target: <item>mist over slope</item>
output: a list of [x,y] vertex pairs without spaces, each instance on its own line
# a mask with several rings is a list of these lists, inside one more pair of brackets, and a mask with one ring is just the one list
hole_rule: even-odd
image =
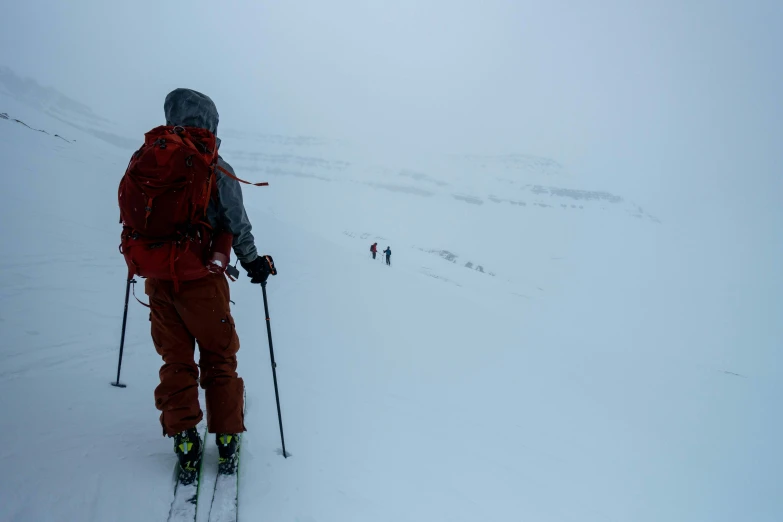
[[26,106],[37,110],[65,124],[113,145],[126,149],[137,147],[137,141],[118,134],[117,124],[99,116],[88,106],[64,95],[52,87],[43,87],[33,79],[20,77],[7,67],[0,66],[0,93]]
[[[268,286],[289,459],[281,459],[259,290],[243,277],[231,286],[240,340],[239,370],[248,385],[247,433],[243,448],[240,518],[312,522],[529,519],[545,521],[780,520],[783,507],[776,485],[783,458],[779,443],[783,424],[773,412],[781,393],[779,301],[771,295],[777,280],[720,255],[725,245],[700,242],[694,231],[575,175],[553,160],[528,156],[418,155],[416,161],[372,152],[340,140],[225,131],[222,152],[243,178],[270,181],[270,188],[243,190],[260,250],[273,254],[281,273]],[[116,188],[131,152],[95,133],[86,107],[76,128],[48,108],[37,89],[0,93],[0,155],[12,177],[7,184],[0,247],[7,254],[0,266],[0,460],[0,520],[166,520],[174,459],[170,440],[161,437],[152,398],[160,362],[150,342],[145,308],[131,306],[122,391],[107,386],[114,376],[126,269],[118,251]],[[392,268],[369,258],[370,243],[393,247]],[[26,129],[12,117],[48,133]]]

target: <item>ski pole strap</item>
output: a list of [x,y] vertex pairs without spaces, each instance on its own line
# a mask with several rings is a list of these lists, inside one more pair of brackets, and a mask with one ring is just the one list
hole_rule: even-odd
[[152,308],[151,305],[149,305],[143,302],[136,296],[135,291],[135,280],[132,284],[133,287],[132,288],[133,297],[142,305],[146,307],[151,309]]
[[237,177],[232,173],[217,164],[217,169],[224,173],[224,174],[237,181],[246,184],[254,186],[267,186],[270,184],[267,182],[252,183],[241,179]]
[[132,290],[133,296],[137,301],[138,302],[145,307],[151,310],[155,309],[159,309],[162,307],[158,307],[147,304],[143,302],[136,296],[135,291],[135,287],[136,281],[134,280],[131,282],[132,286]]

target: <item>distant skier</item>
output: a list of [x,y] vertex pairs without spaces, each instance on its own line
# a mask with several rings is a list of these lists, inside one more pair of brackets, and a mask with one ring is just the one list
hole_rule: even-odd
[[370,250],[372,254],[372,258],[375,259],[376,259],[377,251],[377,242],[372,244]]
[[[277,273],[271,257],[258,254],[238,182],[230,165],[216,153],[221,141],[214,136],[218,125],[218,112],[212,100],[201,93],[187,89],[176,89],[166,96],[164,107],[167,127],[154,130],[162,133],[154,148],[144,149],[154,154],[150,164],[146,152],[138,155],[139,163],[131,163],[121,186],[120,204],[123,226],[123,249],[131,274],[146,277],[145,292],[149,296],[152,340],[164,363],[159,373],[160,383],[155,390],[154,397],[164,435],[174,438],[175,448],[181,467],[180,480],[192,482],[200,465],[201,441],[196,427],[203,417],[198,395],[198,384],[205,390],[208,432],[217,434],[220,472],[231,472],[235,469],[238,434],[245,431],[243,409],[244,383],[237,373],[237,352],[240,346],[230,308],[229,286],[224,274],[231,247],[254,284],[264,284],[269,276]],[[197,199],[196,189],[186,188],[184,194],[193,194],[194,200],[183,203],[164,192],[154,200],[150,198],[146,209],[134,200],[136,184],[128,176],[153,173],[162,179],[154,190],[169,189],[164,183],[176,178],[180,168],[183,177],[196,171],[214,183],[206,199]],[[155,242],[144,234],[154,237],[146,222],[154,223],[160,231],[181,221],[178,203],[193,211],[196,219],[180,232],[180,240],[188,246],[179,251],[173,242]],[[169,157],[176,159],[185,139],[194,141],[204,155],[214,154],[215,169],[205,160],[191,156],[167,163]],[[195,343],[199,347],[198,364],[194,357]],[[171,153],[166,157],[167,142]]]
[[390,266],[391,263],[390,262],[391,250],[389,246],[387,246],[387,249],[382,252],[385,254],[386,264]]

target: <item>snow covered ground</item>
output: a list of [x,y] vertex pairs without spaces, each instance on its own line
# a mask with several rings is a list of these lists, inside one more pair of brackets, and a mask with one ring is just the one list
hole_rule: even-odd
[[[268,288],[289,460],[281,456],[260,289],[242,277],[231,286],[241,347],[239,369],[247,384],[247,432],[242,449],[240,519],[285,522],[486,521],[783,521],[781,422],[781,277],[749,252],[727,256],[728,245],[701,239],[712,237],[574,177],[553,161],[525,156],[424,158],[413,166],[330,141],[224,133],[224,155],[246,179],[270,181],[270,187],[244,190],[260,250],[274,256],[280,272]],[[0,521],[163,521],[171,503],[174,460],[171,440],[161,437],[153,397],[160,361],[150,342],[146,308],[131,303],[122,381],[129,387],[113,389],[126,270],[120,253],[116,189],[130,152],[66,123],[68,112],[43,110],[0,91],[0,111],[48,134],[0,119],[0,154],[4,183],[0,222]],[[393,249],[391,269],[368,257],[370,243]]]

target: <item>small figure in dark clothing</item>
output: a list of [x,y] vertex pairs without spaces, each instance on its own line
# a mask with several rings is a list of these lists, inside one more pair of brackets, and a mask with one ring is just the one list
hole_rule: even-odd
[[377,251],[377,243],[373,243],[371,246],[370,250],[372,254],[372,258],[375,259],[376,259]]
[[391,250],[389,246],[387,246],[387,249],[383,251],[386,257],[386,264],[390,266],[391,263],[390,262]]

